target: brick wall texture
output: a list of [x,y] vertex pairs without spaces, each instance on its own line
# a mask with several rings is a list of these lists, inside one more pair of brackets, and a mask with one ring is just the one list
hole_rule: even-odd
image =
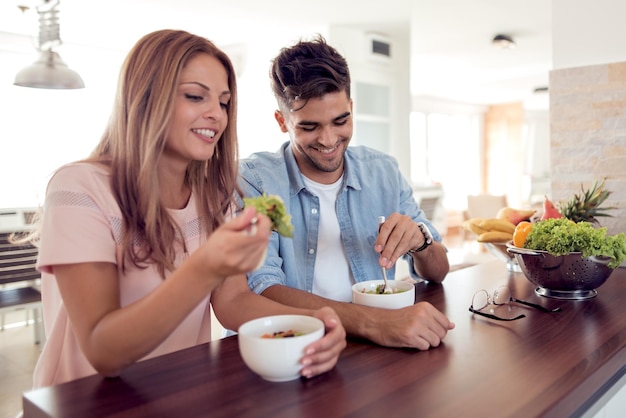
[[552,200],[556,202],[568,199],[575,194],[581,192],[581,185],[587,188],[593,185],[594,181],[606,178],[606,189],[612,192],[605,205],[618,208],[609,212],[614,216],[600,219],[601,225],[607,227],[609,233],[626,232],[626,62],[556,70],[550,72],[550,116],[552,180],[551,185]]

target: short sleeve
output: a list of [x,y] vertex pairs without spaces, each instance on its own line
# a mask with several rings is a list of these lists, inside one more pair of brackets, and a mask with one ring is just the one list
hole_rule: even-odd
[[109,177],[104,169],[88,163],[78,163],[62,167],[52,177],[47,188],[42,221],[38,268],[43,272],[51,273],[51,266],[61,264],[69,264],[89,262],[117,262],[115,230],[120,228],[115,220],[119,218],[115,212],[117,205],[110,190]]

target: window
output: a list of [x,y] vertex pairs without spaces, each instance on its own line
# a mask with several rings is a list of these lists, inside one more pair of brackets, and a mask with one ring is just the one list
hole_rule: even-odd
[[[37,56],[33,48],[33,53],[5,51],[0,50],[0,60],[8,64],[0,67],[0,112],[3,116],[2,137],[0,144],[0,175],[3,180],[0,195],[0,207],[35,207],[43,204],[47,181],[54,170],[63,164],[87,157],[98,142],[110,114],[123,52],[115,51],[103,51],[93,48],[85,51],[63,50],[62,57],[85,81],[87,88],[78,90],[53,90],[19,87],[13,85],[15,74],[23,67],[33,62]],[[84,54],[78,57],[78,51]]]
[[390,143],[391,130],[390,109],[390,90],[389,86],[360,82],[356,82],[354,131],[353,138],[355,139],[354,144],[362,145],[370,147],[386,153],[391,152]]
[[419,184],[435,182],[442,185],[444,192],[443,206],[449,210],[464,210],[467,205],[467,195],[478,193],[480,189],[481,158],[480,153],[480,120],[478,115],[458,115],[438,113],[412,112],[410,117],[411,153],[411,180],[415,183]]

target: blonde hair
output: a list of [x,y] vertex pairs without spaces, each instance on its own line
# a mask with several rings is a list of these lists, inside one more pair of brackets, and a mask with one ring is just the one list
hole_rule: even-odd
[[[157,169],[166,141],[166,135],[174,110],[174,97],[181,71],[190,59],[199,54],[210,54],[222,63],[227,73],[231,99],[227,107],[228,123],[211,159],[206,161],[191,161],[184,179],[197,198],[202,233],[208,235],[223,222],[232,205],[236,204],[235,193],[241,195],[237,182],[237,162],[238,152],[236,126],[237,96],[235,72],[228,56],[207,39],[179,30],[161,30],[146,35],[138,41],[129,53],[121,69],[113,111],[102,138],[88,160],[105,164],[110,168],[112,189],[121,210],[124,226],[122,249],[124,255],[122,269],[128,260],[138,267],[155,262],[161,274],[173,270],[176,252],[174,243],[178,240],[187,252],[180,230],[160,201],[158,191],[160,186]],[[137,245],[137,237],[142,245]]]

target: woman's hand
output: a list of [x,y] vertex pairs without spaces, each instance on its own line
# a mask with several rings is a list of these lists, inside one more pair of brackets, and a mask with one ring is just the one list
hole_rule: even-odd
[[264,258],[271,233],[271,222],[269,218],[256,212],[255,208],[246,208],[240,215],[217,228],[210,236],[205,244],[197,251],[192,256],[201,263],[200,268],[213,275],[224,277],[242,274],[255,269]]
[[305,355],[302,359],[303,368],[300,375],[309,378],[321,374],[330,370],[336,365],[341,352],[346,346],[346,333],[336,313],[330,307],[325,307],[313,312],[313,316],[323,321],[326,328],[326,333],[323,338],[309,345],[305,350]]

